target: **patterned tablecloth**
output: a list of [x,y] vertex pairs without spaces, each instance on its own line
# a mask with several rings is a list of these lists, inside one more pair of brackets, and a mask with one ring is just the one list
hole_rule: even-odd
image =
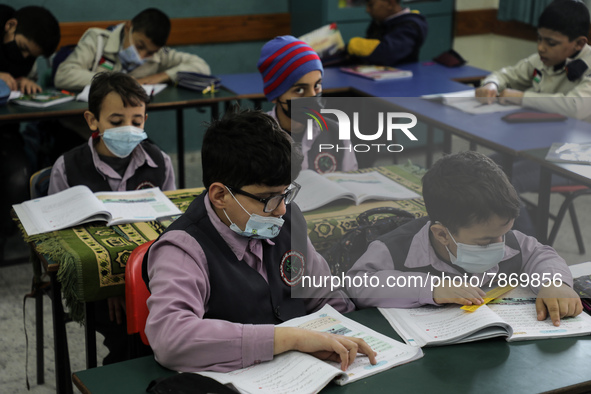
[[[58,279],[62,285],[64,298],[73,318],[79,321],[83,320],[83,303],[94,301],[124,294],[124,274],[127,260],[135,247],[155,238],[164,230],[163,222],[156,222],[137,223],[108,227],[103,224],[93,223],[45,234],[29,237],[23,232],[25,240],[33,242],[37,252],[45,257],[51,269],[58,265]],[[419,217],[426,214],[422,198],[409,200],[395,201],[369,201],[356,206],[344,201],[338,201],[316,210],[305,213],[310,237],[317,250],[321,253],[341,238],[345,232],[357,226],[356,218],[360,213],[375,207],[389,206],[404,209]],[[359,172],[376,170],[408,188],[420,193],[420,179],[421,171],[412,166],[389,166],[372,169],[367,169]],[[165,192],[174,203],[184,212],[195,197],[202,192],[202,188]]]

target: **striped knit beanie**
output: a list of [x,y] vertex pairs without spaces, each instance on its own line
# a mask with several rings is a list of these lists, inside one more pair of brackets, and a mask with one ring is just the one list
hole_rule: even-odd
[[271,101],[279,97],[298,81],[301,77],[310,72],[317,70],[323,73],[323,67],[319,57],[315,51],[306,43],[297,39],[292,36],[279,36],[266,43],[262,48],[260,57],[257,66],[263,78],[264,92],[268,100]]

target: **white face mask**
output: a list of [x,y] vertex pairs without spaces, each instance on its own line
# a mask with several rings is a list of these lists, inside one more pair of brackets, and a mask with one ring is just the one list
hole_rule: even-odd
[[142,59],[134,44],[132,40],[132,28],[130,28],[129,36],[130,44],[127,48],[121,49],[118,54],[118,56],[123,68],[127,71],[130,71],[134,69],[144,63],[144,59]]
[[456,256],[454,256],[446,246],[451,262],[460,267],[469,273],[482,273],[496,266],[504,258],[505,244],[505,236],[502,242],[490,244],[485,246],[464,244],[456,242],[450,231],[446,228],[450,236],[457,247]]
[[147,135],[144,130],[134,126],[128,125],[105,130],[101,136],[106,147],[116,156],[122,158],[127,157],[143,140],[147,139]]
[[243,231],[229,218],[224,208],[223,212],[231,224],[229,228],[238,234],[245,237],[257,239],[271,239],[276,237],[279,233],[284,223],[284,219],[275,217],[266,217],[250,213],[241,205],[232,192],[228,188],[228,190],[234,199],[238,204],[250,217],[247,222]]

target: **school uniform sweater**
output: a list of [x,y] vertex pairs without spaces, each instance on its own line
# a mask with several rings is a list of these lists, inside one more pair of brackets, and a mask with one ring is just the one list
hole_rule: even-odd
[[[124,24],[120,24],[111,31],[106,29],[94,28],[88,29],[81,38],[73,52],[60,64],[56,72],[54,80],[56,86],[63,89],[81,90],[85,86],[90,84],[94,75],[100,72],[109,71],[125,71],[117,55],[122,48],[123,32]],[[153,55],[145,59],[143,64],[128,72],[134,78],[141,78],[160,73],[165,71],[173,82],[177,80],[177,74],[180,70],[205,74],[210,74],[210,67],[203,59],[195,55],[174,50],[167,47],[162,47]]]
[[[538,53],[534,54],[510,67],[506,67],[489,75],[482,81],[482,85],[489,83],[497,83],[499,92],[507,88],[524,91],[522,106],[549,112],[557,112],[567,116],[591,122],[591,46],[587,45],[573,58],[567,59],[564,65],[557,67],[548,67],[543,64]],[[569,65],[571,69],[569,78]]]
[[[188,216],[161,236],[152,246],[145,262],[151,293],[147,303],[150,311],[145,330],[158,363],[172,369],[182,371],[212,370],[226,372],[273,359],[274,323],[288,318],[294,314],[262,293],[284,287],[283,277],[294,264],[291,257],[305,261],[303,275],[316,276],[330,276],[330,270],[326,262],[315,250],[307,236],[301,250],[286,251],[286,241],[281,234],[287,234],[287,220],[276,240],[257,240],[238,235],[220,220],[210,203],[208,196],[204,195],[190,206]],[[354,309],[354,305],[340,292],[327,293],[325,289],[308,289],[312,291],[301,299],[306,313],[317,310],[327,303],[343,313]],[[289,220],[302,220],[299,212],[293,208]],[[253,313],[253,318],[244,318],[244,312]],[[230,276],[224,280],[227,271]],[[190,232],[185,230],[194,227]]]
[[[347,274],[351,278],[367,276],[366,282],[374,281],[379,283],[378,287],[366,286],[348,286],[347,291],[358,307],[390,307],[407,308],[430,304],[437,305],[433,300],[432,283],[431,277],[444,273],[449,276],[465,275],[457,267],[438,256],[431,244],[429,237],[431,223],[427,217],[406,224],[370,244],[365,254],[358,260]],[[491,281],[493,274],[514,272],[525,273],[530,279],[534,273],[552,278],[557,274],[563,282],[572,287],[572,276],[566,263],[551,246],[542,245],[533,237],[526,236],[518,231],[512,231],[515,240],[509,240],[506,236],[505,255],[498,265],[486,271],[485,285]],[[514,259],[519,255],[521,262],[517,271]],[[388,283],[402,284],[406,282],[406,286],[388,286]],[[467,274],[468,279],[473,276],[482,277],[482,274]],[[537,294],[538,288],[530,288]]]

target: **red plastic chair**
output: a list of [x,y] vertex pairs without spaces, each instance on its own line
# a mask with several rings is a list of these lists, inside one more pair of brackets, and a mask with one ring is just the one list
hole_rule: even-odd
[[551,188],[551,193],[559,193],[563,195],[565,199],[562,204],[557,215],[555,216],[553,225],[548,238],[548,245],[552,245],[556,238],[559,229],[568,209],[570,216],[575,236],[578,246],[580,254],[585,254],[585,248],[573,201],[579,196],[591,194],[591,190],[585,186],[581,185],[571,185],[569,186],[555,186]]
[[148,314],[148,308],[146,302],[150,294],[142,277],[142,262],[145,254],[149,247],[154,241],[149,241],[135,248],[131,254],[126,265],[125,276],[126,311],[127,321],[127,331],[129,335],[139,333],[143,344],[150,345],[144,331]]

